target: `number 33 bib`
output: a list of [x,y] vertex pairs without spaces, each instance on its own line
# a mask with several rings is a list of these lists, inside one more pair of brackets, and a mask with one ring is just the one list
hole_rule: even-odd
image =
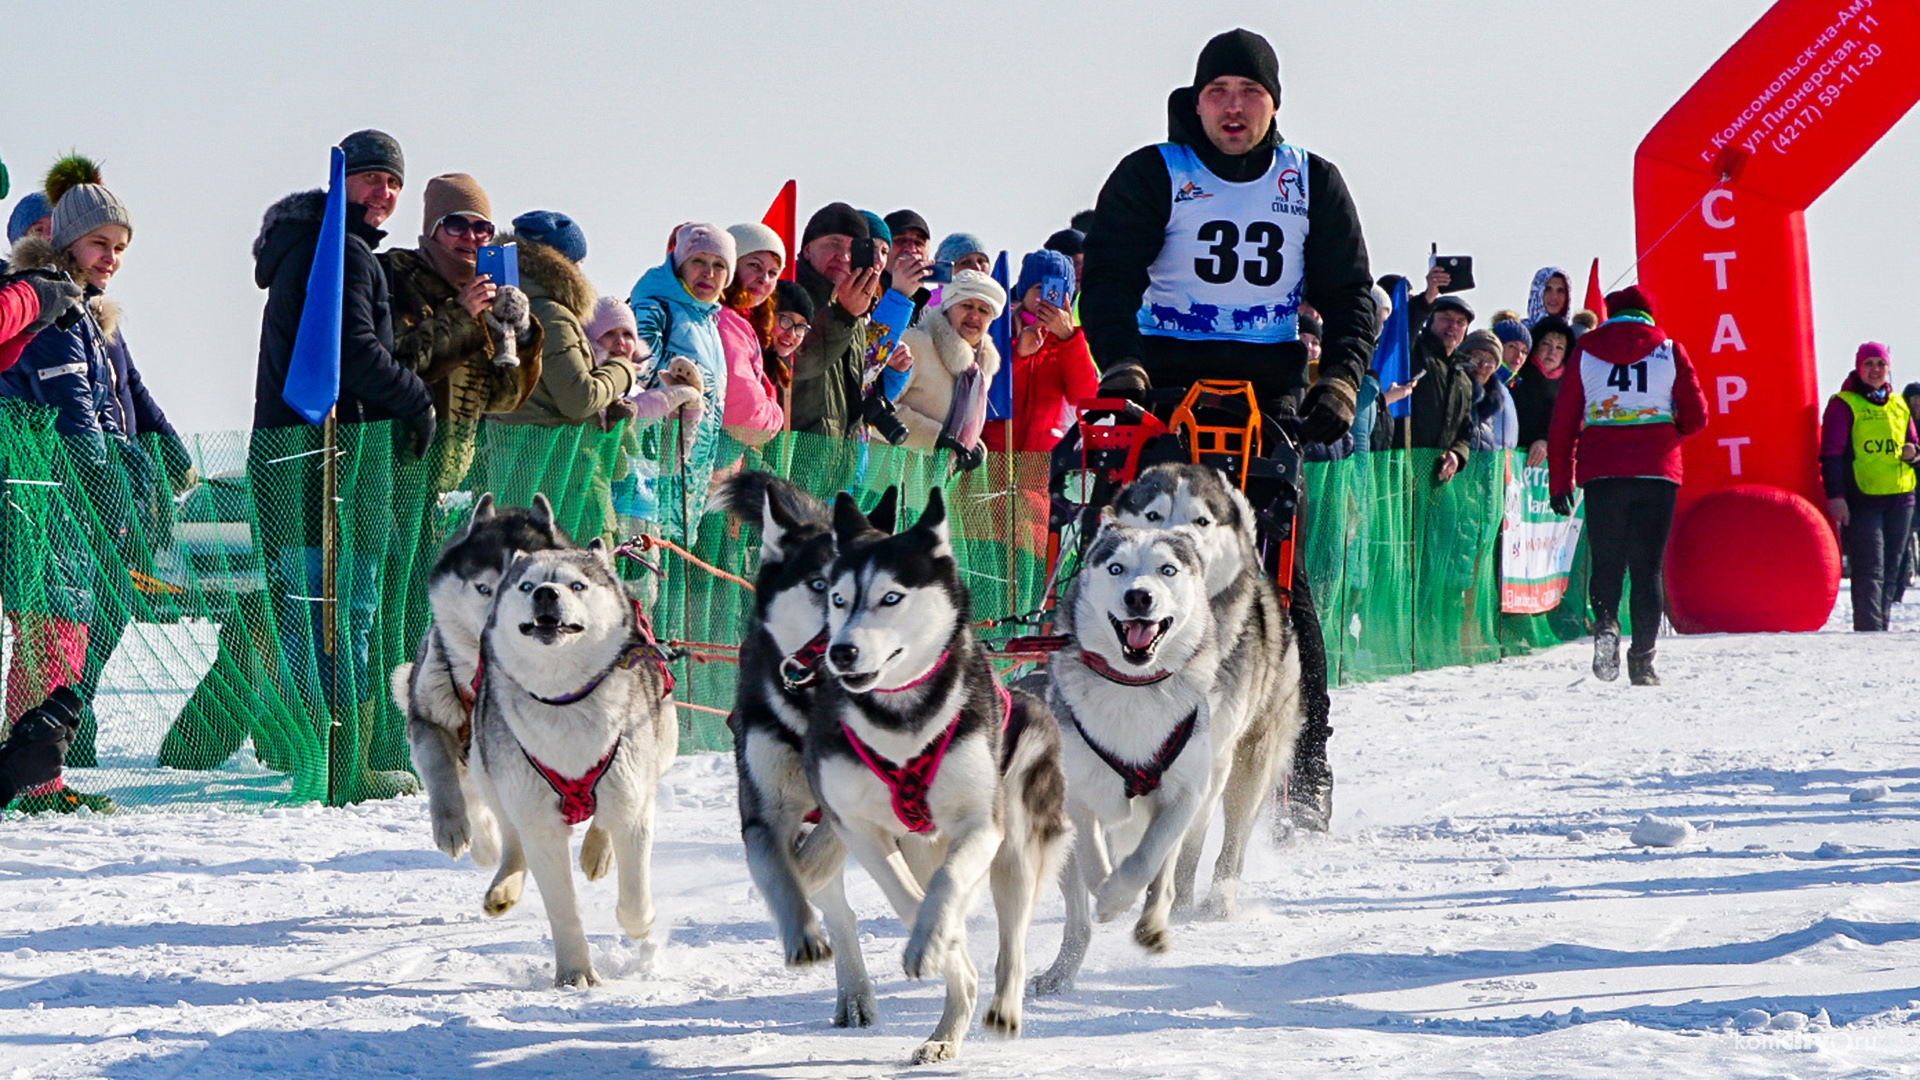
[[1275,147],[1271,166],[1259,180],[1230,184],[1213,175],[1187,146],[1163,143],[1159,148],[1167,166],[1173,195],[1163,246],[1150,269],[1150,281],[1137,317],[1141,333],[1187,339],[1219,339],[1269,343],[1295,340],[1303,279],[1304,241],[1308,231],[1307,152],[1287,143]]

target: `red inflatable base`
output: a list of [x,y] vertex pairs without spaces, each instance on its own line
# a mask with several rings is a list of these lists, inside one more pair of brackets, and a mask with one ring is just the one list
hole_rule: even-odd
[[1820,629],[1828,619],[1837,595],[1841,561],[1834,533],[1820,510],[1802,496],[1783,489],[1761,485],[1733,485],[1698,498],[1677,520],[1664,565],[1670,621],[1680,633],[1808,632]]

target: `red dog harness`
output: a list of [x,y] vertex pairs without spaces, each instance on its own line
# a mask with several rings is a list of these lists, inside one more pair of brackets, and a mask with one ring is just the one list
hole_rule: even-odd
[[1090,749],[1123,780],[1127,799],[1137,798],[1153,793],[1160,786],[1163,775],[1187,744],[1196,726],[1197,708],[1171,731],[1151,759],[1138,765],[1122,761],[1099,745],[1086,731],[1077,718],[1073,718],[1074,726]]
[[[931,832],[934,827],[927,796],[964,714],[964,708],[957,712],[942,734],[931,746],[902,765],[896,765],[867,747],[848,724],[842,721],[843,733],[862,762],[889,790],[892,807],[896,817],[909,832],[920,834]],[[944,653],[929,672],[909,684],[875,693],[897,693],[922,684],[940,670],[948,660],[948,654]],[[995,677],[993,685],[1002,705],[1002,731],[1006,729],[1012,713],[1010,695]]]
[[562,819],[570,826],[581,823],[594,815],[597,808],[596,786],[609,768],[621,744],[621,739],[616,739],[603,758],[579,778],[566,778],[535,758],[522,746],[523,755],[561,799]]

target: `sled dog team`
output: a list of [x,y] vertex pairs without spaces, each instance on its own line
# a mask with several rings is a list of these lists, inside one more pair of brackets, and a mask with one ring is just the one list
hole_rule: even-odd
[[[752,879],[771,910],[789,965],[835,961],[837,1026],[869,1026],[878,1012],[842,876],[849,852],[878,885],[908,930],[902,965],[909,977],[945,979],[945,1009],[915,1063],[953,1059],[974,1015],[980,982],[966,947],[966,918],[986,889],[998,920],[998,948],[986,1028],[1018,1035],[1024,996],[1071,988],[1097,919],[1107,922],[1143,902],[1133,939],[1151,952],[1170,947],[1169,914],[1183,905],[1231,916],[1247,845],[1301,727],[1298,658],[1281,598],[1260,567],[1251,508],[1212,468],[1166,464],[1146,471],[1108,507],[1055,617],[1067,644],[1049,660],[1042,698],[1001,685],[975,632],[940,490],[904,530],[893,490],[865,513],[843,492],[830,509],[785,481],[754,472],[730,479],[721,493],[729,513],[761,526],[760,565],[732,715],[742,833]],[[578,861],[590,881],[618,869],[617,921],[631,938],[647,938],[654,920],[648,880],[657,784],[676,754],[678,726],[666,656],[614,571],[614,553],[598,540],[580,550],[560,532],[542,495],[526,510],[497,508],[485,496],[429,572],[431,622],[415,662],[392,673],[439,850],[497,868],[483,905],[494,916],[516,905],[531,870],[552,926],[558,986],[597,984],[576,903],[568,850],[572,826],[590,821]],[[1054,882],[1066,896],[1067,928],[1057,959],[1029,982],[1024,945],[1037,899]],[[1225,829],[1208,896],[1197,894],[1201,846],[1218,805]]]

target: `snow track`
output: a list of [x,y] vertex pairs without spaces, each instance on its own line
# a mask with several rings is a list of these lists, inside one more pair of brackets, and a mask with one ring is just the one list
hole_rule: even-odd
[[[1580,644],[1497,665],[1427,673],[1335,693],[1336,831],[1255,849],[1238,921],[1176,924],[1173,952],[1151,959],[1130,943],[1124,922],[1100,926],[1077,989],[1031,1003],[1024,1039],[1002,1043],[974,1029],[958,1066],[924,1072],[978,1077],[1515,1076],[1911,1076],[1920,1048],[1920,605],[1908,605],[1895,632],[1666,639],[1658,690],[1594,683]],[[536,887],[500,921],[478,914],[487,873],[432,851],[423,800],[247,813],[198,810],[0,823],[0,1077],[312,1077],[603,1075],[839,1078],[896,1074],[939,1012],[938,983],[911,983],[898,973],[903,932],[870,882],[856,872],[853,887],[883,1020],[869,1032],[832,1029],[832,966],[787,970],[739,852],[730,757],[685,757],[666,779],[655,877],[661,928],[649,944],[625,942],[614,923],[612,881],[583,884],[581,902],[604,986],[587,992],[550,989],[552,955]],[[1050,895],[1037,918],[1029,954],[1036,971],[1050,961],[1061,934],[1060,902]],[[1692,826],[1675,847],[1635,846],[1629,836],[1647,814]],[[974,959],[991,978],[992,918],[984,909],[971,922]]]

